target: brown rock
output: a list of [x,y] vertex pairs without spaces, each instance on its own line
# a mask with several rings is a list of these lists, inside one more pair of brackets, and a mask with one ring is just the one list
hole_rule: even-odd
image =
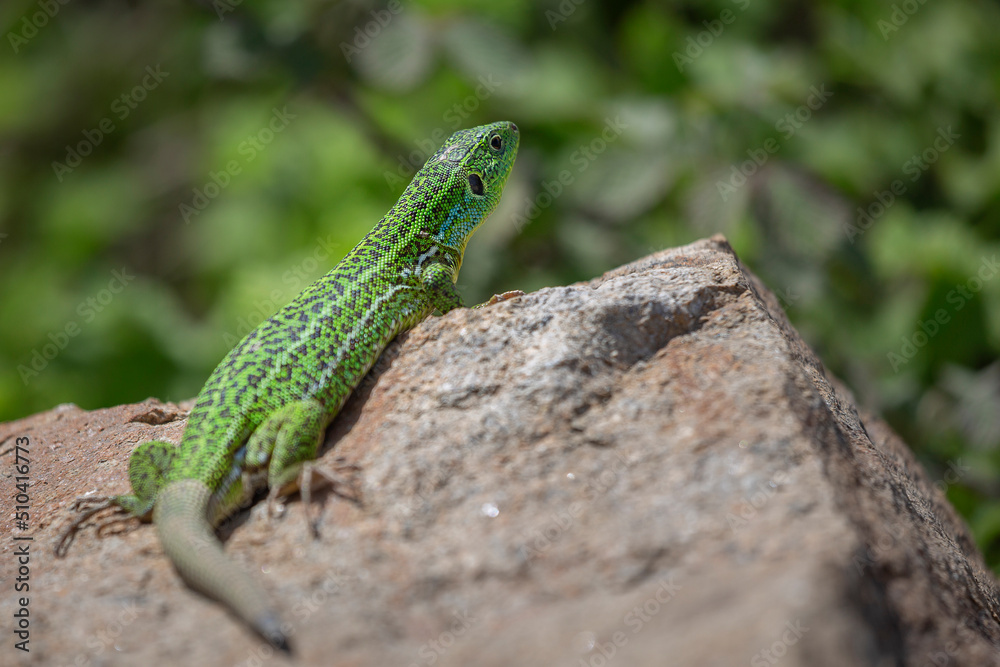
[[[776,300],[739,262],[724,239],[717,237],[643,259],[588,283],[544,290],[483,310],[463,310],[426,321],[391,347],[376,372],[330,429],[326,462],[341,457],[360,466],[361,506],[321,494],[321,539],[307,536],[301,502],[291,502],[285,518],[268,521],[262,502],[221,530],[234,561],[254,571],[293,628],[299,663],[358,665],[979,665],[1000,664],[1000,604],[997,586],[963,524],[907,448],[881,420],[861,412],[790,326]],[[76,496],[125,492],[128,454],[143,439],[179,440],[185,407],[150,402],[87,412],[68,405],[0,427],[4,488],[12,488],[14,437],[29,436],[31,467],[31,654],[20,656],[7,634],[3,656],[35,664],[261,664],[272,652],[221,608],[186,588],[164,557],[152,528],[132,523],[82,531],[65,560],[53,559],[52,549]],[[16,542],[4,534],[2,616],[9,621],[16,607],[11,587]]]

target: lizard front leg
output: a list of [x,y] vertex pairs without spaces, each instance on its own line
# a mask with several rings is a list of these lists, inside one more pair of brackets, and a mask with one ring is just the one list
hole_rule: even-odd
[[443,263],[435,262],[424,269],[421,275],[421,282],[429,301],[435,309],[444,314],[455,308],[459,308],[463,306],[461,297],[454,283],[454,268]]
[[[442,263],[435,263],[426,268],[422,275],[422,283],[434,307],[443,314],[463,306],[461,297],[453,281],[453,269]],[[521,290],[513,290],[499,294],[495,294],[486,302],[472,307],[477,309],[493,305],[500,302],[525,295]]]

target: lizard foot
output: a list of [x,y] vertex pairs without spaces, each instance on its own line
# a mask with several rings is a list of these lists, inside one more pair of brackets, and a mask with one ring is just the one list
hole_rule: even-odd
[[476,309],[483,308],[505,301],[526,295],[522,290],[512,290],[511,291],[507,291],[500,294],[495,294],[485,303],[475,306]]
[[[342,459],[334,460],[333,470],[310,461],[302,463],[295,481],[283,488],[271,488],[267,499],[269,516],[273,516],[277,505],[279,514],[284,511],[283,504],[278,504],[278,499],[286,496],[297,488],[304,504],[307,528],[314,538],[319,538],[318,526],[319,516],[310,516],[309,508],[312,504],[313,477],[317,475],[329,483],[334,494],[357,504],[360,504],[360,494],[357,489],[356,473],[361,470],[359,466],[348,463]],[[351,473],[347,476],[339,474],[343,472]],[[345,487],[349,493],[342,491]]]
[[100,527],[98,532],[112,524],[126,521],[132,515],[119,505],[116,501],[116,497],[110,496],[104,497],[94,496],[92,497],[81,497],[76,499],[71,507],[71,511],[82,512],[63,532],[55,548],[55,555],[60,558],[65,557],[80,527],[96,514],[110,508],[114,509],[116,514],[127,514],[128,516],[118,518]]

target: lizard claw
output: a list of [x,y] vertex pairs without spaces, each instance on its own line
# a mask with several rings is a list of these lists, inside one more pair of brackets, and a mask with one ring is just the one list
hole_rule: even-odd
[[[319,465],[312,461],[302,463],[295,481],[283,487],[274,487],[269,491],[267,500],[269,517],[273,517],[276,509],[279,514],[284,513],[285,505],[277,500],[287,495],[297,488],[305,507],[305,517],[308,530],[315,539],[319,537],[318,525],[319,517],[310,515],[310,508],[312,501],[313,477],[317,475],[329,483],[334,494],[356,503],[360,502],[354,478],[341,475],[336,471],[346,471],[350,473],[355,473],[360,470],[360,466],[345,463],[341,460],[334,463],[335,471]],[[351,492],[346,494],[340,490],[346,486]]]
[[[358,502],[358,494],[355,487],[355,480],[353,476],[349,479],[332,470],[309,461],[304,464],[299,477],[300,494],[305,505],[305,516],[308,528],[315,539],[319,537],[318,525],[319,521],[319,516],[310,517],[312,477],[318,475],[330,484],[331,489],[334,494],[354,502]],[[342,463],[336,465],[337,469],[354,473],[360,470],[358,465]],[[346,494],[340,491],[340,487],[350,488],[351,494]]]
[[278,488],[272,488],[269,492],[267,498],[267,512],[268,518],[273,518],[284,514],[285,510],[285,504],[282,499],[285,495],[285,490]]
[[[113,507],[119,512],[124,511],[113,502],[113,498],[109,496],[86,496],[77,498],[70,507],[73,512],[82,512],[63,532],[55,548],[55,555],[59,558],[65,557],[76,533],[84,523],[96,514],[106,509]],[[88,505],[92,506],[84,509]]]

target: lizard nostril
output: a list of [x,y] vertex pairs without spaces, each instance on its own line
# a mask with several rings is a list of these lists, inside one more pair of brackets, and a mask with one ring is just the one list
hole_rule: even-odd
[[512,123],[509,124],[509,125],[512,130],[516,132],[518,131],[518,128],[516,124]]

